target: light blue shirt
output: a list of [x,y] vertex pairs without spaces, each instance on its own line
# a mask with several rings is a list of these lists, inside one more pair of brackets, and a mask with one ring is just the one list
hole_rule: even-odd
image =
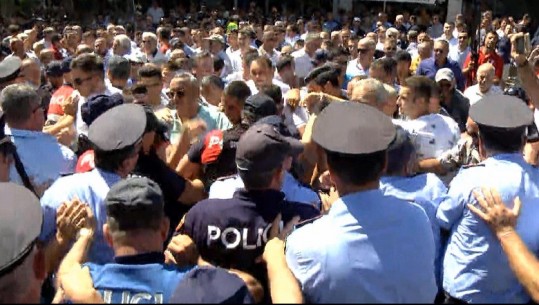
[[[498,190],[504,203],[512,205],[514,198],[518,195],[521,199],[539,197],[539,171],[526,163],[521,154],[500,154],[483,161],[480,165],[464,169],[452,181],[448,194],[451,198],[441,203],[438,209],[437,218],[441,227],[451,231],[443,263],[443,287],[445,291],[455,298],[471,303],[527,303],[530,298],[511,270],[506,257],[497,239],[491,232],[485,222],[477,218],[465,205],[470,203],[478,205],[471,191],[475,189],[480,192],[480,187],[493,187]],[[539,226],[537,208],[537,203],[532,212],[522,211],[517,226],[517,231],[533,253],[539,253]]]
[[354,77],[359,76],[368,76],[369,72],[369,69],[364,69],[358,61],[357,57],[356,59],[350,61],[347,66],[345,77],[345,81],[343,87],[346,88],[345,86],[347,85],[349,81],[351,81]]
[[448,54],[448,58],[458,63],[460,68],[462,69],[464,65],[464,63],[467,57],[471,50],[472,49],[468,46],[464,51],[460,51],[457,45],[456,47],[450,48],[450,50]]
[[[29,178],[36,189],[46,189],[57,179],[62,175],[70,174],[74,172],[77,160],[76,155],[68,148],[58,143],[57,139],[52,136],[42,132],[17,129],[11,129],[5,126],[5,133],[10,136],[17,149],[18,154]],[[10,169],[10,181],[22,185],[24,184],[13,163]]]
[[287,239],[286,256],[288,265],[300,283],[307,302],[323,303],[433,303],[437,290],[434,271],[435,248],[428,218],[423,210],[419,207],[391,196],[385,196],[381,190],[376,189],[347,195],[342,197],[333,204],[328,214],[293,232]]
[[412,177],[390,176],[385,176],[381,178],[380,187],[385,194],[397,197],[397,198],[417,204],[424,210],[429,219],[433,234],[436,251],[436,255],[435,266],[437,283],[440,289],[442,288],[441,270],[442,248],[440,233],[440,227],[436,218],[437,209],[439,205],[447,196],[447,188],[444,184],[435,174],[428,173],[426,174],[420,174]]
[[106,221],[106,209],[104,204],[105,198],[110,188],[122,178],[116,174],[97,169],[86,173],[77,174],[59,179],[47,190],[41,200],[41,205],[43,210],[44,218],[41,235],[39,239],[44,242],[50,241],[56,235],[56,212],[59,206],[64,202],[71,200],[76,196],[84,203],[88,204],[94,213],[96,221],[96,231],[94,240],[88,253],[88,262],[99,264],[103,264],[113,262],[114,254],[113,250],[106,242],[104,238],[102,228]]
[[[317,209],[321,209],[321,202],[320,198],[316,192],[300,183],[287,171],[285,174],[283,185],[281,190],[285,195],[287,201],[314,205]],[[216,180],[211,186],[209,192],[209,199],[231,199],[236,191],[244,188],[244,183],[238,175]]]

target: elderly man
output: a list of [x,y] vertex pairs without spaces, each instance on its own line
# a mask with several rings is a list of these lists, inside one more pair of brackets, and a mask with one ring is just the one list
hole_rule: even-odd
[[317,49],[319,49],[321,45],[321,41],[320,34],[312,32],[306,35],[304,48],[301,49],[291,54],[294,58],[295,68],[295,73],[301,84],[303,79],[312,70],[313,66],[312,60]]
[[348,64],[346,72],[346,83],[356,76],[367,76],[369,73],[369,69],[372,62],[373,62],[376,43],[373,39],[365,38],[358,41],[358,58],[351,60]]
[[158,42],[157,37],[154,33],[148,32],[144,32],[142,36],[142,45],[141,50],[143,53],[145,62],[153,63],[159,65],[164,64],[167,60],[166,56],[158,50]]
[[469,99],[471,105],[476,103],[483,98],[487,96],[496,95],[500,95],[504,93],[499,86],[494,85],[495,75],[495,69],[493,65],[489,63],[485,63],[478,68],[477,73],[477,84],[467,88],[464,92],[464,96]]
[[353,88],[351,98],[350,96],[350,101],[359,102],[366,104],[378,109],[388,116],[392,118],[396,108],[396,104],[391,105],[390,101],[390,97],[383,83],[377,80],[372,78],[367,79],[359,80]]
[[131,54],[131,41],[127,35],[122,34],[114,37],[112,48],[112,51],[114,55],[123,56]]
[[6,120],[5,134],[9,136],[16,147],[23,168],[13,165],[10,170],[10,181],[23,185],[32,190],[36,195],[41,196],[46,189],[60,176],[73,173],[76,162],[76,157],[70,149],[62,145],[52,136],[42,132],[45,118],[45,114],[38,95],[32,87],[21,84],[15,84],[7,87],[3,90],[0,99],[1,106]]
[[469,106],[470,104],[469,99],[464,96],[455,86],[455,78],[453,72],[447,68],[442,68],[437,73],[435,79],[439,86],[441,91],[440,102],[441,105],[446,111],[458,124],[461,132],[466,132],[466,124],[468,117]]
[[426,59],[421,62],[416,72],[416,75],[423,75],[428,77],[433,80],[434,80],[437,71],[442,68],[450,68],[453,72],[455,76],[457,83],[457,88],[460,90],[464,90],[465,80],[463,75],[461,69],[457,63],[453,61],[448,58],[449,50],[449,43],[444,40],[438,40],[434,42],[434,57],[432,58]]

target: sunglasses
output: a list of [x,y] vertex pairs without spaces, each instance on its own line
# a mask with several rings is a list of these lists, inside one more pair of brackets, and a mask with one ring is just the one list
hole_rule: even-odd
[[362,53],[366,53],[370,50],[366,49],[358,49],[358,52]]
[[180,98],[185,96],[185,92],[182,88],[182,90],[179,90],[175,91],[169,90],[166,94],[169,99],[174,99],[176,95],[177,96]]
[[442,49],[434,49],[434,52],[437,53],[444,53],[444,50]]
[[89,77],[83,79],[77,78],[73,79],[73,83],[77,86],[80,86],[85,82],[93,78],[93,76],[89,76]]

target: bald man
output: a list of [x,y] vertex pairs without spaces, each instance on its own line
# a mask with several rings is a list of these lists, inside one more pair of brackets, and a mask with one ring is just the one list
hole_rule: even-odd
[[397,106],[396,101],[396,95],[394,100],[393,97],[393,92],[388,92],[388,91],[382,82],[372,78],[358,80],[352,89],[350,101],[359,102],[367,104],[378,109],[390,117],[392,118]]
[[369,76],[369,69],[374,59],[374,55],[376,46],[376,42],[369,38],[362,38],[358,43],[358,56],[356,59],[349,61],[346,71],[346,84],[353,78],[357,76]]
[[474,104],[484,97],[494,95],[500,95],[504,93],[499,86],[494,85],[495,76],[495,67],[489,63],[485,63],[479,67],[476,76],[477,84],[469,87],[465,90],[464,95],[470,102],[470,106]]

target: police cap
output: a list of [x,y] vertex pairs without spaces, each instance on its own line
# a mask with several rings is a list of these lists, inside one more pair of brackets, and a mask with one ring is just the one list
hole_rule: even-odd
[[0,84],[14,80],[18,75],[19,74],[22,63],[21,59],[19,57],[15,56],[11,56],[4,59],[4,60],[0,62]]
[[498,95],[496,96],[490,96],[482,99],[470,107],[469,115],[473,121],[480,125],[498,128],[516,128],[526,126],[533,122],[533,112],[522,101],[515,97],[504,95]]
[[390,118],[386,115],[372,106],[360,103],[348,102],[334,102],[325,108],[315,120],[313,128],[313,140],[323,148],[329,151],[346,154],[368,154],[380,151],[386,150],[395,137],[395,128]]
[[108,110],[93,121],[89,127],[88,138],[97,150],[109,152],[121,150],[134,145],[142,138],[146,127],[146,115],[143,106],[134,104],[123,104]]

